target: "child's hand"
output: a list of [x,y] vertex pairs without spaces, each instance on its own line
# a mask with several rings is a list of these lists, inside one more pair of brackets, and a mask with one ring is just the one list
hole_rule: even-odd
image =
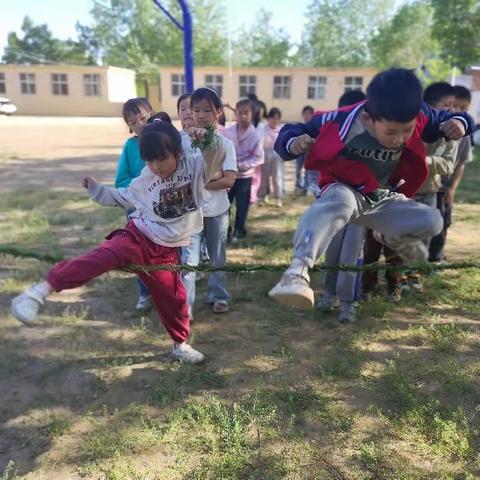
[[296,156],[301,155],[309,151],[314,144],[316,140],[307,134],[303,134],[296,138],[293,142],[290,147],[290,153]]
[[454,118],[442,123],[439,128],[440,130],[448,140],[458,140],[464,136],[466,131],[463,122]]
[[92,177],[87,176],[87,177],[84,178],[82,184],[83,188],[87,189],[93,186],[97,183],[95,179]]
[[191,127],[191,128],[187,130],[187,132],[191,138],[195,140],[195,139],[198,140],[204,137],[207,132],[207,130],[203,128],[193,127]]

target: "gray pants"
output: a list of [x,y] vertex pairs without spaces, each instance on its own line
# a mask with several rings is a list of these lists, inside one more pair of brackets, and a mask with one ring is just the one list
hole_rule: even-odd
[[272,181],[272,190],[271,190],[273,198],[278,199],[283,198],[284,194],[284,166],[282,158],[273,150],[265,150],[265,157],[264,164],[262,165],[260,186],[258,190],[258,197],[263,199],[270,191],[270,178]]
[[[292,264],[286,273],[301,275],[308,279],[308,273],[305,267],[312,268],[318,256],[323,254],[335,235],[348,223],[352,222],[379,232],[384,236],[385,240],[393,249],[402,245],[418,243],[439,233],[443,226],[443,219],[437,210],[408,199],[404,195],[393,193],[379,202],[372,207],[361,194],[345,184],[335,183],[324,187],[320,196],[307,210],[300,219],[294,239],[294,251]],[[414,259],[420,261],[427,260],[423,257]],[[418,248],[413,251],[424,251]]]
[[[437,193],[427,193],[423,194],[416,194],[414,198],[416,202],[426,205],[432,208],[437,209]],[[424,239],[424,244],[428,247],[429,247],[432,236],[428,238]]]
[[[356,265],[362,249],[364,240],[365,230],[362,226],[354,224],[348,224],[334,236],[327,249],[325,255],[325,266],[348,265]],[[323,276],[323,288],[327,294],[339,297],[342,302],[352,302],[357,300],[358,287],[361,272],[335,271],[327,271]]]

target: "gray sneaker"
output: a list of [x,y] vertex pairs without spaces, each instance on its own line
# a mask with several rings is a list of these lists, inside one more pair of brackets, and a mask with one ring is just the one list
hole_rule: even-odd
[[299,275],[291,274],[284,274],[279,282],[269,291],[268,296],[278,301],[279,303],[292,306],[301,309],[311,309],[314,304],[314,295],[313,291],[310,287],[309,283],[306,279]]
[[340,312],[338,317],[338,321],[343,324],[352,323],[356,321],[356,313],[357,306],[356,302],[349,302],[341,301],[340,304]]
[[319,310],[323,312],[329,312],[333,310],[337,307],[337,297],[334,295],[326,293],[318,298],[317,302],[315,303],[315,307]]

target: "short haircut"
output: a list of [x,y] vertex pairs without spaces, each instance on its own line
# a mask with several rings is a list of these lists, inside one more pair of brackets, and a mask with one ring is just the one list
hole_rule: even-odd
[[273,107],[268,111],[267,118],[272,118],[276,116],[278,116],[280,119],[281,117],[281,111],[279,108]]
[[191,94],[189,93],[184,93],[186,94],[182,94],[177,100],[177,113],[181,112],[180,111],[180,104],[185,100],[190,98],[191,96]]
[[138,97],[127,100],[124,104],[122,110],[122,114],[126,124],[128,121],[127,117],[134,116],[139,114],[152,115],[154,112],[153,108],[147,98],[143,97]]
[[180,134],[173,124],[169,122],[157,119],[150,124],[146,125],[143,129],[140,136],[140,150],[141,156],[145,161],[162,160],[166,158],[170,155],[179,156],[182,151],[182,142]]
[[255,108],[253,102],[248,98],[242,98],[237,102],[235,106],[235,110],[237,110],[242,107],[247,106],[249,107],[253,114],[255,110]]
[[367,88],[367,98],[365,110],[374,121],[381,120],[394,121],[402,123],[408,122],[416,118],[420,110],[422,102],[422,85],[412,70],[403,68],[391,68],[377,74],[372,80]]
[[467,100],[470,104],[472,97],[470,90],[464,86],[456,85],[457,86],[453,86],[454,95],[456,99],[462,99]]
[[338,104],[339,108],[356,104],[357,103],[366,99],[366,95],[363,91],[359,90],[349,90],[351,91],[344,92],[339,99]]
[[424,101],[430,105],[434,105],[438,103],[442,99],[449,96],[454,96],[454,87],[447,82],[442,81],[440,82],[435,82],[431,84],[425,89],[424,94]]
[[311,105],[307,105],[303,107],[302,111],[302,115],[303,115],[308,112],[310,112],[312,114],[314,113],[314,109]]
[[147,124],[151,124],[152,123],[156,120],[164,121],[172,123],[172,121],[167,112],[161,111],[162,112],[158,112],[153,115],[148,119]]
[[191,96],[190,102],[191,106],[203,100],[207,101],[213,109],[218,110],[224,107],[223,106],[222,102],[217,92],[210,88],[206,87],[202,87],[195,90]]

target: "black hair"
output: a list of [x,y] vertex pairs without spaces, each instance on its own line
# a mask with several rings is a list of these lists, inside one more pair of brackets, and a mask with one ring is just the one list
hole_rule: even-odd
[[311,105],[307,105],[303,107],[302,111],[302,115],[303,115],[308,112],[310,112],[312,114],[314,113],[314,109]]
[[247,93],[247,97],[250,101],[254,102],[258,102],[258,99],[257,95],[253,93],[249,93],[248,95]]
[[365,109],[373,121],[381,120],[394,121],[402,123],[408,122],[416,118],[420,110],[422,102],[422,85],[412,70],[403,68],[391,68],[377,74],[372,80],[367,88],[367,100]]
[[266,105],[264,101],[258,100],[257,102],[259,107],[259,111],[261,111],[263,108],[263,115],[260,115],[260,119],[263,118],[267,118],[267,112],[268,110]]
[[171,123],[173,122],[167,112],[161,111],[162,112],[158,112],[153,115],[147,120],[147,124],[151,124],[152,123],[156,120],[165,121]]
[[223,106],[222,102],[217,92],[210,88],[206,87],[202,87],[195,90],[191,96],[190,103],[192,108],[194,104],[199,102],[203,100],[207,100],[211,107],[216,110],[221,109]]
[[237,110],[242,107],[244,106],[248,106],[252,112],[252,114],[253,114],[255,110],[253,102],[248,98],[242,98],[237,102],[235,106],[235,110]]
[[133,98],[126,101],[123,106],[122,111],[123,118],[127,123],[127,117],[131,115],[137,115],[143,113],[150,115],[154,113],[153,108],[147,98],[143,97],[136,97],[138,98]]
[[219,125],[224,126],[225,126],[226,122],[226,117],[223,107],[222,110],[219,116],[218,121]]
[[161,160],[165,159],[168,155],[173,155],[178,158],[182,151],[182,143],[181,136],[177,129],[169,122],[156,119],[152,123],[145,126],[140,135],[140,149],[141,157],[146,161]]
[[454,87],[447,82],[442,81],[440,82],[435,82],[431,84],[425,89],[423,98],[425,102],[432,106],[436,104],[443,98],[449,96],[454,96]]
[[267,115],[267,118],[272,118],[276,116],[279,116],[277,117],[281,118],[281,110],[275,107],[272,107],[269,111]]
[[453,86],[454,94],[455,98],[458,99],[462,99],[466,100],[470,103],[472,98],[471,93],[469,89],[465,87],[460,85],[455,85],[457,86]]
[[186,94],[182,94],[177,100],[177,113],[179,113],[180,109],[180,104],[186,99],[187,99],[191,97],[191,94],[189,93],[184,93]]
[[361,101],[366,99],[366,95],[363,91],[359,90],[349,90],[351,91],[344,92],[339,99],[338,104],[339,108],[347,106],[353,105]]

